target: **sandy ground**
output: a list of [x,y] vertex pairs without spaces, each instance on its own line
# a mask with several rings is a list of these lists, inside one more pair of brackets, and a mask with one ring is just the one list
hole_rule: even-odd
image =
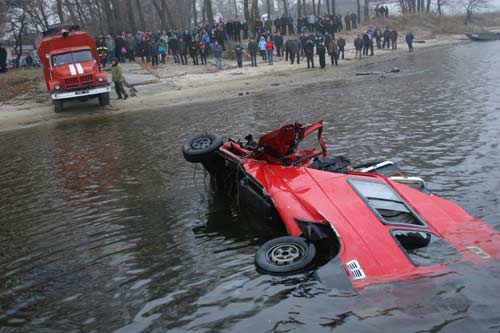
[[[375,56],[369,57],[359,60],[354,58],[354,51],[352,47],[352,36],[347,36],[348,43],[344,61],[340,60],[337,67],[331,66],[327,56],[327,67],[320,70],[317,56],[315,60],[316,69],[307,69],[305,59],[301,63],[292,65],[283,58],[276,57],[273,66],[259,60],[258,68],[251,68],[249,61],[244,61],[244,68],[236,68],[235,61],[224,60],[225,70],[217,70],[211,58],[207,66],[193,66],[189,58],[190,64],[186,66],[174,64],[172,59],[168,59],[166,64],[153,68],[139,64],[123,64],[123,70],[128,82],[134,87],[137,95],[125,101],[116,99],[116,94],[112,94],[111,106],[99,107],[96,98],[85,102],[71,101],[65,104],[65,112],[56,114],[53,110],[53,106],[43,86],[39,89],[0,104],[0,131],[5,131],[64,121],[71,121],[119,113],[146,110],[164,110],[170,107],[190,103],[197,103],[257,94],[263,91],[281,91],[319,82],[338,80],[340,84],[353,79],[361,65],[385,62],[384,69],[390,69],[390,61],[409,51],[401,38],[398,50],[375,50]],[[464,35],[441,35],[414,45],[416,53],[428,48],[469,42]]]

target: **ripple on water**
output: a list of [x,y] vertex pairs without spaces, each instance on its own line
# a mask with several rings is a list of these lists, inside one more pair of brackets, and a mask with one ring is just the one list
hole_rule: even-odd
[[497,293],[500,279],[498,265],[458,268],[449,275],[372,287],[360,293],[342,293],[327,289],[310,274],[281,278],[257,274],[253,264],[255,249],[266,237],[222,201],[207,194],[203,172],[186,163],[179,152],[182,141],[195,132],[215,131],[236,138],[252,133],[258,135],[287,122],[324,120],[326,145],[332,153],[347,155],[355,164],[369,160],[392,159],[409,171],[423,176],[436,193],[451,199],[500,230],[498,205],[500,189],[498,139],[500,123],[500,65],[496,60],[500,46],[497,42],[417,52],[385,64],[366,67],[372,71],[398,66],[403,72],[383,78],[357,77],[344,85],[324,83],[277,94],[272,92],[215,103],[170,108],[162,112],[137,113],[74,124],[55,125],[0,135],[0,302],[0,332],[25,332],[164,332],[211,331],[242,332],[413,331],[496,331],[499,325]]

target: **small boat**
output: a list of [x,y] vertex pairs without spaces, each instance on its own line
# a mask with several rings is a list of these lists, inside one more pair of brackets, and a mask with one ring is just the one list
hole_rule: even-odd
[[484,33],[466,33],[466,36],[470,39],[474,41],[484,41],[499,40],[500,38],[500,33],[488,32]]

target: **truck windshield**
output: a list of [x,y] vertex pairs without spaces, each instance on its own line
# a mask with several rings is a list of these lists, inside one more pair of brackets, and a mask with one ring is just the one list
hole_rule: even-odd
[[52,56],[52,64],[54,67],[59,66],[65,65],[73,63],[92,61],[94,60],[92,54],[90,50],[82,50],[84,51],[79,51],[61,54]]

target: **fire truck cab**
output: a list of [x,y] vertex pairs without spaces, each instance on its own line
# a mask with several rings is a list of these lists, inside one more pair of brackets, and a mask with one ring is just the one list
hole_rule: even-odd
[[95,41],[91,36],[76,25],[56,25],[41,34],[37,44],[39,59],[43,66],[44,77],[46,85],[55,106],[55,112],[62,112],[64,100],[75,99],[85,100],[97,97],[100,105],[109,105],[109,94],[111,87],[107,75],[100,65]]

